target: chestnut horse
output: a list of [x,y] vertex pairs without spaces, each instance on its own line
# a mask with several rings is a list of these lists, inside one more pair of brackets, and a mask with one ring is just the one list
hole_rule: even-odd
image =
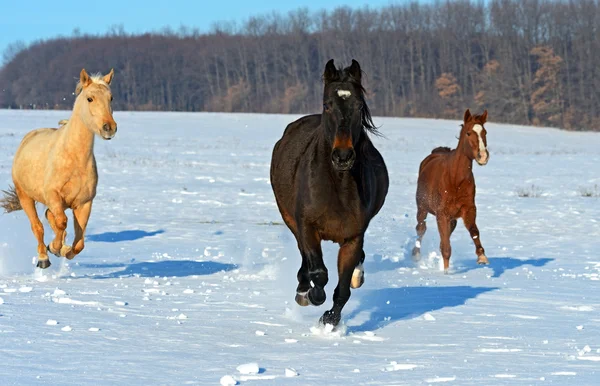
[[[96,164],[93,152],[94,137],[95,133],[106,140],[112,139],[118,129],[112,115],[110,84],[114,74],[113,70],[105,76],[91,76],[83,69],[80,74],[80,80],[76,88],[77,97],[75,101],[72,115],[68,121],[61,120],[59,129],[39,129],[29,132],[23,139],[14,158],[12,172],[14,187],[10,189],[0,201],[0,205],[8,212],[23,209],[30,220],[31,226],[38,243],[38,257],[37,268],[47,268],[51,265],[46,250],[56,255],[72,259],[84,249],[84,235],[95,196],[98,178]],[[47,247],[44,242],[44,228],[38,217],[35,205],[37,201],[47,206],[45,215],[55,234],[54,239]],[[67,218],[64,211],[68,208],[73,209],[75,236],[72,246],[65,245]]]
[[363,96],[365,92],[361,82],[362,74],[359,63],[353,59],[352,65],[342,70],[335,67],[331,59],[326,65],[323,77],[324,82],[323,113],[303,117],[288,125],[282,137],[276,144],[273,151],[270,177],[277,204],[284,221],[296,238],[302,259],[302,263],[297,275],[298,283],[296,301],[301,306],[324,304],[326,297],[324,288],[328,281],[328,271],[324,264],[321,246],[321,240],[331,240],[340,245],[337,264],[339,280],[333,296],[333,308],[325,313],[319,321],[324,324],[337,325],[341,318],[341,311],[351,295],[350,287],[357,288],[363,284],[364,278],[362,266],[365,256],[363,249],[364,235],[370,221],[380,210],[387,194],[389,182],[384,160],[369,138],[368,134],[378,134]]
[[440,247],[444,262],[444,269],[447,274],[451,253],[450,237],[456,227],[458,218],[462,218],[463,222],[475,244],[478,264],[489,264],[481,243],[479,231],[476,222],[476,211],[475,198],[476,188],[472,168],[474,159],[479,165],[486,165],[489,159],[489,153],[487,149],[486,129],[484,127],[487,117],[487,110],[481,115],[472,116],[468,108],[464,115],[464,119],[457,148],[453,150],[446,147],[438,147],[421,162],[420,166],[416,196],[417,210],[417,224],[416,229],[418,237],[412,254],[415,260],[420,260],[420,252],[421,242],[426,230],[425,220],[428,213],[435,215],[441,240]]

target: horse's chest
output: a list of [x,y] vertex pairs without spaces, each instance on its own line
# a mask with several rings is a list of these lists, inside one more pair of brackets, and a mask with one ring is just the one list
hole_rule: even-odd
[[473,190],[468,186],[457,186],[445,190],[441,193],[442,197],[443,205],[445,214],[451,217],[460,217],[462,213],[464,207],[473,201]]
[[351,201],[351,202],[342,203],[340,202],[330,203],[327,208],[317,219],[316,223],[318,231],[322,239],[334,241],[341,244],[344,240],[352,238],[361,233],[364,227],[364,216],[361,211],[358,202]]
[[62,189],[62,193],[64,200],[68,207],[77,207],[94,199],[96,194],[97,178],[97,174],[94,166],[92,166],[90,170],[86,169],[80,170],[74,170],[69,180],[64,185]]

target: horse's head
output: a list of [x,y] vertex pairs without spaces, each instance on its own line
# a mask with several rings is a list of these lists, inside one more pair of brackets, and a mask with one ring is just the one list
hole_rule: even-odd
[[91,130],[106,140],[112,139],[115,135],[117,131],[117,124],[112,115],[112,110],[111,103],[113,99],[110,87],[111,82],[115,71],[111,69],[110,73],[104,76],[89,76],[85,69],[82,69],[79,82],[76,89],[78,96],[76,104],[79,102],[79,115],[85,125]]
[[356,157],[355,146],[363,134],[363,129],[375,130],[369,111],[364,99],[364,89],[361,83],[362,72],[359,64],[356,60],[352,60],[352,64],[341,71],[335,67],[333,58],[327,62],[323,76],[324,88],[322,122],[331,145],[331,160],[334,168],[339,171],[347,171],[353,167]]
[[464,116],[464,121],[461,133],[464,148],[462,149],[470,159],[474,159],[479,165],[486,165],[489,159],[489,153],[487,149],[487,141],[486,136],[487,132],[484,126],[487,119],[487,110],[484,111],[482,115],[471,115],[469,109],[467,109]]

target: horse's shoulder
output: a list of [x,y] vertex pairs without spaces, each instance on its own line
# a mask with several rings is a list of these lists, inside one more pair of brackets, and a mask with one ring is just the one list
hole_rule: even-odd
[[304,116],[290,123],[286,128],[284,135],[292,131],[306,130],[311,131],[318,127],[321,122],[321,114],[314,114],[305,116]]

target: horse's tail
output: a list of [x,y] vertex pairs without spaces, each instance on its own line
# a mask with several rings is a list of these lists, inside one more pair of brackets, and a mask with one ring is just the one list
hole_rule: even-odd
[[15,211],[21,210],[23,209],[21,205],[20,201],[16,193],[14,186],[10,186],[8,190],[4,190],[1,192],[5,195],[2,197],[0,197],[0,207],[4,208],[6,214]]
[[60,127],[66,125],[68,123],[68,119],[63,119],[58,122],[59,126]]
[[431,153],[431,154],[438,153],[447,153],[453,151],[448,147],[438,147],[434,149],[433,149]]

